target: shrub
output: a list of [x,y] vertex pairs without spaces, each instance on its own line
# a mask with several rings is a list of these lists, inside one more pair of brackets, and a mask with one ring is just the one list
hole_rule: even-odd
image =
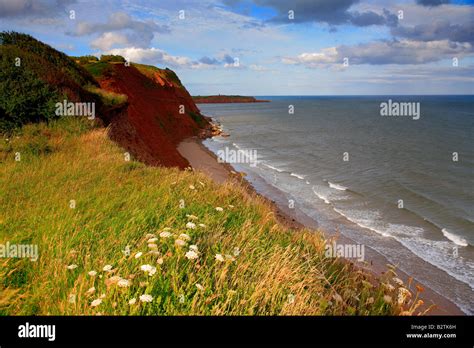
[[121,63],[123,63],[126,61],[125,58],[119,55],[102,55],[100,59],[101,62]]

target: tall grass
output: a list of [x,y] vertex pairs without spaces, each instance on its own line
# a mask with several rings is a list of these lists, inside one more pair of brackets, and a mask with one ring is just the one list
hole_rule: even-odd
[[110,106],[114,106],[119,105],[125,103],[128,99],[127,95],[111,92],[113,91],[108,91],[97,87],[88,85],[85,89],[92,93],[96,94],[96,95],[100,96],[105,105]]
[[[335,315],[412,314],[419,303],[411,295],[396,305],[397,284],[375,285],[369,276],[343,262],[324,256],[324,240],[319,233],[312,231],[291,231],[277,223],[270,207],[260,198],[251,196],[238,184],[217,185],[201,173],[163,168],[151,168],[134,161],[127,161],[122,150],[107,139],[106,130],[89,127],[86,120],[70,118],[48,126],[34,125],[9,139],[2,138],[0,150],[3,159],[0,168],[0,243],[38,244],[40,258],[35,262],[26,259],[0,258],[0,313],[6,315],[83,315],[109,314],[116,315]],[[48,147],[49,151],[28,151],[28,144],[36,141]],[[21,161],[14,161],[15,152],[22,152]]]

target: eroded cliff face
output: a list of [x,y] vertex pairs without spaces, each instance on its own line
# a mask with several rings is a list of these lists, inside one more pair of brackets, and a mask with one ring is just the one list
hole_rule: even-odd
[[110,137],[139,160],[151,165],[176,166],[180,168],[188,167],[189,163],[180,155],[176,148],[183,139],[200,134],[210,127],[208,119],[202,116],[192,98],[176,76],[172,71],[137,65],[126,66],[122,64],[113,64],[111,73],[98,80],[102,89],[126,95],[128,99],[127,105],[111,110],[110,121]]

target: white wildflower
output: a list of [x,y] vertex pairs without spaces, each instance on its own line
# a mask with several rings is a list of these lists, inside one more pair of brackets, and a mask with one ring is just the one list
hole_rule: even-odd
[[193,259],[197,259],[199,257],[197,253],[195,251],[191,250],[187,252],[186,251],[185,257],[191,260]]
[[184,246],[186,245],[186,241],[185,241],[181,239],[176,239],[175,242],[176,245],[179,246]]
[[130,304],[128,305],[134,305],[136,302],[136,298],[131,298],[133,299],[130,299],[128,303]]
[[110,272],[112,269],[112,265],[107,265],[103,267],[103,271]]
[[237,257],[238,256],[239,256],[241,251],[240,250],[238,247],[234,247],[233,251],[233,255]]
[[118,286],[123,288],[128,287],[129,287],[131,283],[130,280],[125,279],[121,278],[123,279],[120,279],[117,283]]
[[140,267],[141,270],[150,276],[153,276],[156,272],[156,267],[149,265],[150,264],[145,264]]
[[196,228],[196,224],[192,222],[188,222],[186,225],[186,228],[193,229],[195,229]]
[[152,296],[148,294],[145,294],[140,296],[140,301],[143,302],[152,302],[153,298]]
[[96,289],[95,287],[92,287],[88,289],[86,293],[86,295],[91,295],[95,293]]
[[137,252],[134,257],[135,257],[135,259],[141,258],[140,257],[144,254],[141,252]]
[[88,275],[93,277],[97,275],[97,272],[93,270],[91,271],[90,272],[89,270]]
[[67,268],[67,269],[72,270],[78,267],[76,264],[70,264],[72,265],[68,265]]
[[70,294],[68,298],[68,302],[72,304],[74,304],[76,301],[76,295],[74,294]]
[[221,207],[216,207],[215,210],[219,212],[222,212],[224,209]]
[[186,241],[190,241],[191,239],[192,238],[188,235],[184,233],[183,233],[181,234],[180,234],[178,238]]
[[160,233],[160,237],[163,238],[167,238],[171,236],[171,233],[167,231],[164,231]]
[[196,285],[197,289],[202,290],[200,291],[204,291],[204,288],[201,284],[197,283]]
[[159,238],[154,237],[152,238],[151,238],[146,242],[149,243],[154,243],[159,240],[157,239]]
[[196,245],[191,245],[190,244],[189,249],[197,253],[198,251],[198,246]]
[[402,286],[404,285],[403,281],[399,278],[395,277],[391,279],[397,284],[397,285]]
[[92,301],[91,305],[92,307],[96,307],[100,305],[102,303],[102,299],[98,298],[100,299],[97,299],[93,301]]
[[223,254],[216,254],[215,257],[216,260],[221,262],[225,262],[225,260],[223,256],[221,255]]
[[198,217],[194,215],[192,215],[186,214],[186,217],[191,220],[198,220]]

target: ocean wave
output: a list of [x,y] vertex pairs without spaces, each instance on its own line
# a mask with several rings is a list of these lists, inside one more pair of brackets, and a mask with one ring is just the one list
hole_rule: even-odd
[[372,220],[368,218],[357,218],[353,216],[350,215],[350,213],[346,213],[339,209],[335,208],[334,207],[334,211],[343,216],[348,220],[363,228],[368,229],[376,233],[385,237],[392,237],[392,235],[380,229],[378,229],[374,226],[371,225]]
[[290,175],[295,177],[301,180],[304,180],[305,176],[295,173],[290,173]]
[[328,181],[329,187],[342,191],[346,191],[348,188],[339,184],[332,183]]
[[268,168],[276,171],[280,173],[284,172],[283,171],[283,170],[278,168],[265,163],[262,164],[267,167],[268,167]]
[[[432,240],[422,237],[424,229],[419,227],[397,224],[388,223],[387,225],[381,225],[377,224],[377,216],[370,217],[370,211],[351,211],[345,212],[334,207],[334,211],[360,227],[370,230],[385,237],[392,237],[413,253],[422,259],[440,269],[456,279],[468,285],[474,290],[473,277],[468,270],[474,263],[467,261],[462,261],[462,258],[456,258],[451,256],[453,249],[452,242],[454,242],[451,238],[447,237],[451,242],[444,241],[438,241]],[[456,238],[456,241],[462,243],[461,238],[448,232],[450,236]],[[446,229],[442,232],[446,235]]]
[[321,194],[316,191],[315,190],[313,186],[313,191],[316,196],[322,200],[327,204],[330,204],[330,202],[327,197]]
[[469,245],[467,241],[463,238],[448,231],[447,229],[443,228],[442,231],[443,235],[448,239],[454,243],[459,246],[467,246]]

